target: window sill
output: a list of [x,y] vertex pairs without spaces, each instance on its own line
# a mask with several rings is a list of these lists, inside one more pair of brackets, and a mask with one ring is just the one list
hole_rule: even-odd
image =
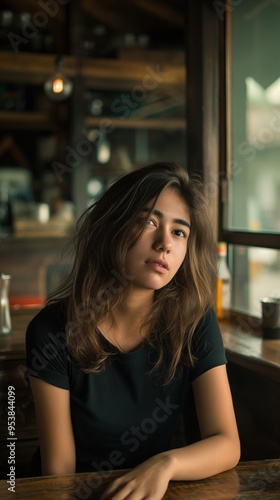
[[261,330],[259,326],[251,326],[259,320],[245,320],[239,321],[234,318],[229,320],[220,320],[219,322],[228,361],[239,365],[243,367],[274,379],[275,380],[280,380],[280,339],[274,340],[262,339]]

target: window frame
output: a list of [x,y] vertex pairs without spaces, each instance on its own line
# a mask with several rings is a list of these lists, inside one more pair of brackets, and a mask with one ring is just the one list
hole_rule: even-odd
[[219,207],[218,216],[219,238],[229,244],[253,247],[259,247],[279,250],[279,233],[243,231],[225,229],[224,224],[224,215],[228,192],[228,182],[230,178],[230,173],[229,168],[231,157],[231,138],[230,91],[230,76],[231,72],[230,59],[231,37],[231,15],[232,9],[226,9],[224,22],[220,26],[221,30],[220,37],[220,100],[219,104],[220,110],[220,140],[219,185]]
[[[186,98],[187,107],[186,112],[187,132],[186,145],[187,169],[190,175],[198,175],[203,181],[210,197],[214,212],[213,223],[217,241],[225,241],[228,245],[235,245],[245,247],[258,247],[279,250],[279,235],[275,233],[227,230],[223,225],[223,221],[228,191],[228,180],[230,174],[227,170],[227,166],[230,134],[230,110],[228,102],[230,96],[227,77],[230,61],[228,56],[229,48],[231,11],[233,7],[225,0],[223,12],[219,11],[215,8],[215,3],[210,0],[186,0],[186,65],[187,75]],[[255,317],[249,312],[245,313],[233,308],[230,315],[233,320],[243,317],[247,320]],[[232,292],[234,297],[237,292],[234,277]],[[248,270],[245,265],[243,272],[244,278]]]

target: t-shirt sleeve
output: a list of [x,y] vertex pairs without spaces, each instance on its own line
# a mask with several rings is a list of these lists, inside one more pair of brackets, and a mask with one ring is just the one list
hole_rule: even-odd
[[195,366],[191,370],[191,381],[195,380],[200,375],[213,368],[227,363],[225,351],[218,321],[215,313],[213,309],[209,309],[203,317],[196,328],[193,338],[193,353],[196,358]]
[[59,328],[59,322],[57,322],[55,315],[50,312],[45,308],[32,319],[27,328],[26,335],[26,351],[27,377],[32,376],[43,380],[57,387],[65,389],[69,389],[68,365],[65,330]]

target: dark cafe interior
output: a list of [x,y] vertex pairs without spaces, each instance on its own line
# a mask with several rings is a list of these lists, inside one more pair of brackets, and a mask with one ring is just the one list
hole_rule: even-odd
[[0,458],[0,497],[28,499],[214,499],[280,499],[280,88],[279,51],[280,1],[271,0],[2,0],[0,7]]

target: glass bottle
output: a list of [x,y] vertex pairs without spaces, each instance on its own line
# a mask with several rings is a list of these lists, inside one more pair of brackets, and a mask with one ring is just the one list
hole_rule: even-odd
[[9,295],[9,290],[10,280],[11,276],[2,272],[0,274],[0,335],[7,335],[11,333],[11,318],[10,314]]
[[227,262],[227,245],[223,242],[219,242],[217,252],[217,274],[216,297],[216,313],[218,318],[221,319],[228,318],[231,306],[231,274]]

